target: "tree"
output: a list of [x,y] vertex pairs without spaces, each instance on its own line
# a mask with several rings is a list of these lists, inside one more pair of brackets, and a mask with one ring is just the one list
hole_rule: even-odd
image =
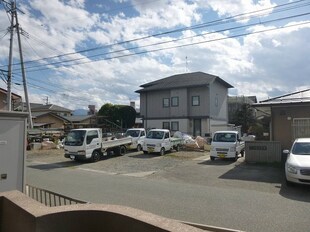
[[130,106],[120,105],[114,105],[110,103],[107,103],[102,106],[98,112],[98,115],[108,117],[109,120],[116,124],[121,125],[122,128],[131,128],[135,123],[136,116],[136,112],[134,108]]
[[122,123],[122,127],[125,128],[130,128],[134,126],[136,118],[136,111],[133,107],[129,106],[122,106],[119,110],[120,115],[121,117]]
[[251,107],[251,105],[244,103],[240,108],[240,109],[236,111],[234,115],[231,123],[232,123],[238,126],[241,125],[242,127],[242,132],[247,134],[250,127],[250,126],[254,125],[256,121],[253,110]]

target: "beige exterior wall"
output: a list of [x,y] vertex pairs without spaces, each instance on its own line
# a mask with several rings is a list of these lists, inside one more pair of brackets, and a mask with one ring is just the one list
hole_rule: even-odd
[[64,128],[64,121],[49,114],[45,115],[44,115],[38,118],[36,118],[32,121],[35,123],[54,123],[51,126],[51,128]]
[[273,135],[272,140],[276,141],[280,141],[282,146],[282,149],[290,149],[294,139],[293,136],[292,125],[293,127],[293,119],[296,118],[310,118],[310,109],[309,105],[303,105],[302,104],[295,106],[291,105],[283,106],[273,106],[272,109],[272,123],[271,121],[272,135]]

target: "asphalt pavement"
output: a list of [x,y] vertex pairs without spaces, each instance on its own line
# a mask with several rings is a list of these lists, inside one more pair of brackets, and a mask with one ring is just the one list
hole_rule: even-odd
[[65,159],[59,155],[28,156],[26,183],[43,188],[75,198],[97,203],[125,205],[147,211],[170,218],[179,220],[243,230],[248,231],[308,231],[310,223],[306,215],[310,215],[310,188],[302,186],[287,187],[284,182],[282,168],[277,165],[246,164],[242,157],[236,162],[228,160],[217,160],[213,162],[209,160],[208,153],[171,153],[163,157],[152,155],[146,156],[140,153],[133,152],[121,157],[115,157],[103,160],[96,163],[79,163]]

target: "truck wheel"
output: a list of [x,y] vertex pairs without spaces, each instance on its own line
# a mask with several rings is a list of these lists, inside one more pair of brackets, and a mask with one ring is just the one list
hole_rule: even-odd
[[125,146],[121,146],[119,149],[119,155],[123,156],[124,155],[126,154],[126,147]]
[[161,148],[160,153],[160,154],[162,157],[165,153],[165,148]]
[[100,160],[101,156],[99,152],[100,151],[95,151],[97,150],[93,151],[91,158],[92,163],[93,162],[96,162]]
[[239,160],[238,159],[238,153],[236,152],[234,160],[235,161]]
[[143,151],[144,154],[148,154],[148,151]]
[[175,149],[178,153],[180,150],[180,145],[177,145]]
[[243,149],[240,153],[241,153],[241,157],[244,157],[244,153],[245,153]]
[[138,143],[137,150],[137,151],[141,151],[142,150],[142,146],[139,144]]
[[215,157],[211,156],[210,157],[211,161],[214,161],[215,159]]

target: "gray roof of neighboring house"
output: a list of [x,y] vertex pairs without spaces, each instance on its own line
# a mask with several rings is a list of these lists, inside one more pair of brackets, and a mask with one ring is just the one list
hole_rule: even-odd
[[66,112],[70,113],[73,111],[71,110],[70,109],[59,106],[52,104],[45,105],[41,104],[33,104],[32,102],[31,107],[32,112],[42,111],[57,112]]
[[135,91],[138,93],[149,91],[152,91],[166,89],[170,89],[188,87],[206,86],[215,81],[217,81],[223,85],[228,88],[233,88],[233,86],[226,82],[222,79],[217,76],[201,72],[192,72],[194,73],[189,73],[179,74],[171,76],[155,81],[141,85],[142,89]]
[[[287,94],[280,96],[268,99],[252,105],[257,107],[262,106],[281,105],[287,104],[285,105],[295,104],[293,105],[300,104],[308,104],[310,103],[310,99],[309,95],[310,89],[305,89],[307,90],[304,90]],[[304,93],[307,92],[309,93]]]
[[88,119],[94,116],[95,115],[85,115],[81,116],[61,116],[71,122],[80,122]]
[[65,121],[69,121],[68,120],[65,116],[62,116],[52,112],[44,111],[46,112],[32,112],[32,116],[33,118],[37,118],[48,114],[60,119]]

